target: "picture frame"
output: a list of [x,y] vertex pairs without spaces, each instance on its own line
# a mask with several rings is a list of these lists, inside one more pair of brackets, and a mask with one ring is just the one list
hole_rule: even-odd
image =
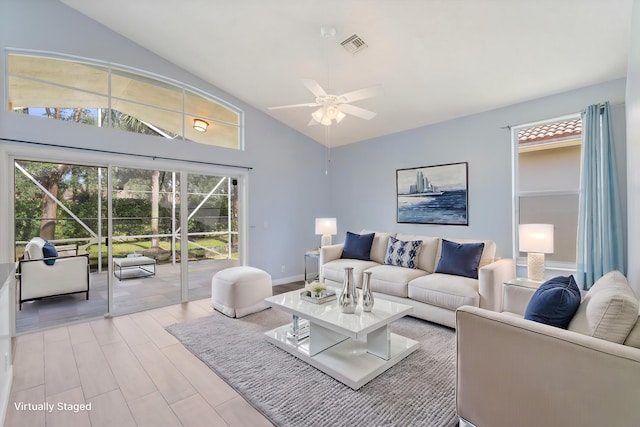
[[396,169],[396,181],[397,223],[456,225],[468,226],[468,162],[453,163],[402,169]]

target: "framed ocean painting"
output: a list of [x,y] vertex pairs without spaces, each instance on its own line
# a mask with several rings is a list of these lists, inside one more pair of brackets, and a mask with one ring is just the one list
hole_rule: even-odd
[[454,225],[468,225],[468,162],[455,163],[396,170],[397,204],[397,223],[404,223]]

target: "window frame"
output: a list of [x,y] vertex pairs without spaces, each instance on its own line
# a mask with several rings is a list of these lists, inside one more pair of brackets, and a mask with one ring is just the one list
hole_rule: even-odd
[[[519,141],[518,134],[521,130],[533,127],[543,126],[548,124],[581,119],[581,114],[578,112],[548,119],[511,126],[509,128],[511,135],[512,167],[512,256],[516,263],[517,268],[524,267],[526,270],[527,262],[527,257],[520,257],[519,244],[520,199],[521,193],[519,192],[520,184],[520,169],[519,165],[520,161]],[[547,261],[546,266],[546,270],[551,270],[560,272],[575,273],[577,267],[575,262]],[[540,192],[536,194],[559,195],[563,192],[554,191]]]
[[[5,50],[5,88],[4,101],[7,111],[14,111],[9,109],[10,87],[9,81],[11,77],[29,80],[56,87],[90,94],[95,96],[106,97],[107,101],[107,112],[112,111],[112,100],[118,100],[146,107],[180,114],[181,122],[181,130],[175,139],[222,148],[228,148],[241,151],[245,150],[244,111],[230,102],[196,87],[177,80],[148,71],[125,65],[101,60],[53,52],[12,48]],[[78,88],[21,74],[13,74],[9,72],[10,64],[9,65],[11,55],[22,56],[29,56],[48,59],[66,61],[79,64],[99,67],[107,71],[107,94],[89,90],[85,88]],[[145,83],[151,84],[157,82],[156,86],[162,88],[167,86],[176,88],[181,94],[181,111],[174,110],[160,105],[156,105],[114,95],[111,86],[113,73],[134,80],[138,77],[142,77]],[[187,138],[186,133],[185,120],[192,117],[199,118],[223,126],[237,128],[237,147],[207,143]],[[186,96],[198,96],[213,104],[217,104],[239,117],[237,123],[185,112],[185,100]],[[112,128],[111,114],[107,114],[108,122],[96,126]],[[153,124],[161,128],[162,124]]]

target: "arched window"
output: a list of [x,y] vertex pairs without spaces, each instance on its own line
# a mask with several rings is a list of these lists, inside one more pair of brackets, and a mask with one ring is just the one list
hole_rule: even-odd
[[8,74],[8,109],[13,112],[103,127],[110,127],[132,132],[160,136],[166,138],[187,140],[199,143],[235,149],[242,149],[243,133],[243,111],[222,100],[179,82],[119,65],[87,59],[74,58],[50,54],[12,51],[7,54]]

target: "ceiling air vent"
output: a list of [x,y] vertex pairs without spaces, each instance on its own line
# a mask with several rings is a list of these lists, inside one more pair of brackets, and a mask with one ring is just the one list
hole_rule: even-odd
[[361,51],[367,47],[367,45],[362,38],[355,34],[341,42],[341,45],[350,53],[355,54]]

